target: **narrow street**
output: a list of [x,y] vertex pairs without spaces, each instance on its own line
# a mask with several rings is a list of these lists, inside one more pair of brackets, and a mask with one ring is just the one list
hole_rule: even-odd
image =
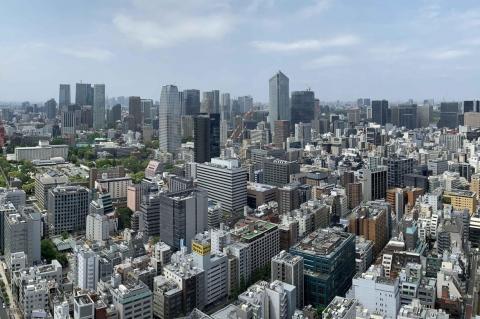
[[12,295],[11,291],[11,287],[9,283],[7,282],[5,270],[3,261],[1,261],[0,264],[0,271],[1,279],[5,284],[6,290],[8,297],[10,300],[10,305],[8,308],[8,312],[10,316],[11,317],[7,316],[7,312],[3,308],[3,299],[2,302],[2,308],[0,308],[0,317],[1,319],[5,318],[9,318],[22,319],[23,317],[19,309],[17,308],[15,300]]

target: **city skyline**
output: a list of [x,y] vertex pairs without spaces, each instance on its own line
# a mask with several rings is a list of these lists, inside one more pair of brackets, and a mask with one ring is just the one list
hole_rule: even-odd
[[4,49],[0,54],[0,100],[43,102],[53,97],[58,99],[58,83],[106,83],[106,96],[138,96],[158,100],[162,85],[174,84],[180,89],[198,89],[203,92],[217,89],[235,96],[252,95],[255,101],[268,103],[268,79],[279,69],[290,78],[290,92],[311,88],[321,101],[354,100],[359,97],[394,100],[416,99],[457,100],[475,98],[479,66],[474,53],[480,44],[480,8],[475,1],[457,1],[454,6],[448,1],[418,1],[405,3],[365,2],[323,0],[292,3],[272,0],[232,1],[211,1],[187,0],[179,7],[172,1],[104,1],[87,6],[53,1],[34,3],[19,1],[7,1],[0,15],[0,25],[6,32],[1,42]]

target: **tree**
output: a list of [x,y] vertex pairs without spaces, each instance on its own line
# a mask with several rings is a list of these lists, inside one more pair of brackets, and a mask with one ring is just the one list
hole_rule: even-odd
[[140,172],[135,173],[131,175],[132,181],[135,184],[137,184],[141,182],[145,176],[145,175],[144,171],[140,171]]
[[66,144],[64,139],[60,137],[56,137],[55,139],[54,137],[50,143],[50,145],[61,145]]
[[34,193],[35,187],[35,183],[33,180],[32,182],[25,184],[22,185],[22,190],[24,190],[25,191],[27,195],[33,195]]
[[45,239],[41,241],[41,256],[49,262],[49,263],[56,257],[57,253],[55,246],[51,240],[49,239]]
[[119,217],[118,223],[119,221],[119,228],[120,230],[131,227],[131,217],[133,213],[128,207],[122,207],[117,209],[118,219]]

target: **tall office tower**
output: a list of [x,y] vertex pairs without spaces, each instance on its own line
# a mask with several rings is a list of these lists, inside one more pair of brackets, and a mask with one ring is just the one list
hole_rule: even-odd
[[57,104],[55,100],[55,99],[51,98],[53,99],[48,100],[44,105],[46,116],[49,119],[54,119],[56,116],[56,110]]
[[76,272],[77,286],[82,289],[87,290],[96,291],[97,282],[99,281],[99,261],[100,257],[91,249],[87,247],[80,246],[76,246],[74,250],[76,262]]
[[336,295],[345,295],[351,285],[356,270],[355,257],[355,236],[335,228],[328,228],[324,229],[319,229],[313,232],[290,249],[290,253],[294,255],[303,257],[304,261],[304,304],[321,305],[326,306]]
[[167,85],[162,87],[159,110],[159,144],[160,150],[171,153],[176,153],[179,149],[181,140],[180,129],[180,106],[178,90],[176,86],[172,85]]
[[208,227],[207,219],[208,213],[208,196],[206,191],[198,189],[190,189],[181,191],[159,194],[160,214],[160,238],[174,250],[180,250],[181,240],[190,249],[192,240],[196,234],[206,231]]
[[279,121],[274,121],[274,126],[273,143],[276,147],[283,148],[283,146],[287,139],[290,135],[290,121],[286,120],[277,120]]
[[400,104],[402,105],[392,106],[391,109],[391,123],[398,127],[404,127],[408,129],[415,129],[417,126],[417,104]]
[[222,120],[230,120],[231,116],[231,106],[230,93],[222,93],[220,97],[221,121]]
[[240,167],[240,162],[236,159],[227,159],[213,158],[210,163],[204,163],[196,165],[197,175],[197,183],[198,187],[208,191],[209,199],[221,205],[221,209],[226,212],[241,213],[247,204],[247,172],[244,168]]
[[71,104],[70,85],[68,84],[60,84],[59,91],[59,106],[60,110],[62,110],[67,106]]
[[300,172],[300,164],[296,161],[289,161],[278,159],[272,157],[268,157],[263,159],[262,163],[263,169],[263,173],[264,177],[263,182],[270,185],[275,186],[282,187],[290,183],[290,176]]
[[295,139],[296,141],[300,141],[302,143],[302,147],[310,143],[312,138],[312,133],[311,135],[312,127],[310,121],[306,123],[302,122],[295,124]]
[[378,123],[376,124],[384,125],[387,123],[388,117],[388,101],[386,100],[373,100],[372,103],[372,118],[373,122]]
[[475,105],[475,101],[471,100],[469,101],[463,101],[463,113],[472,112],[476,112]]
[[471,176],[470,191],[474,192],[476,194],[476,198],[479,199],[480,197],[480,173],[476,173]]
[[358,236],[363,236],[365,239],[374,241],[373,254],[375,259],[385,246],[389,240],[388,227],[386,227],[388,220],[388,213],[386,209],[368,205],[369,203],[362,205],[353,210],[349,223],[349,231]]
[[130,96],[129,99],[129,114],[133,119],[133,126],[135,131],[139,131],[141,126],[142,120],[143,122],[141,103],[141,98],[138,96]]
[[346,185],[348,202],[348,209],[352,209],[358,206],[362,201],[362,183],[358,182],[357,183],[353,182],[355,183],[349,183]]
[[141,99],[141,110],[143,114],[143,123],[146,124],[151,124],[152,122],[152,118],[153,100],[151,99]]
[[432,106],[428,104],[423,104],[425,105],[418,106],[417,109],[417,127],[428,127],[432,119],[433,111],[433,106]]
[[200,91],[195,89],[189,89],[183,91],[183,99],[184,111],[185,113],[181,115],[194,115],[200,113]]
[[220,148],[225,146],[227,142],[228,136],[228,124],[227,120],[221,120],[220,123]]
[[2,231],[4,238],[4,253],[5,259],[8,269],[11,269],[11,262],[12,254],[18,252],[24,252],[27,257],[26,265],[30,266],[41,261],[41,251],[40,247],[41,235],[41,218],[40,213],[34,212],[33,208],[24,207],[16,212],[8,213],[4,215],[4,230]]
[[76,105],[70,105],[65,107],[63,112],[62,113],[62,122],[61,120],[62,128],[62,134],[75,134],[76,128],[78,123],[77,122],[77,116],[75,108]]
[[278,189],[278,210],[279,214],[287,214],[293,210],[299,208],[301,203],[300,202],[300,194],[298,185],[296,183],[292,183]]
[[114,124],[118,121],[121,121],[121,106],[120,104],[116,104],[111,108],[110,115],[111,113],[110,120],[110,124]]
[[218,97],[219,91],[209,91],[203,92],[203,97],[201,105],[201,112],[204,113],[219,113],[214,111],[219,109],[219,95]]
[[399,157],[397,156],[393,156],[388,158],[384,159],[384,165],[387,166],[387,184],[388,188],[398,187],[402,188],[405,187],[405,174],[410,174],[413,172],[413,168],[414,160],[411,158]]
[[364,201],[368,201],[386,198],[387,182],[387,167],[381,165],[376,167],[362,169],[358,171],[358,178],[362,186],[362,197]]
[[194,145],[194,162],[200,163],[209,162],[213,158],[220,156],[220,114],[211,113],[209,114],[200,114],[193,117]]
[[64,232],[84,231],[86,224],[86,216],[88,215],[90,198],[90,191],[84,187],[80,186],[58,186],[49,190],[48,199],[47,221],[50,235],[58,235]]
[[297,288],[297,308],[303,308],[304,284],[304,261],[302,257],[293,255],[285,251],[281,251],[278,255],[274,256],[271,261],[271,281],[279,280],[286,283],[293,285]]
[[240,96],[242,97],[238,97],[238,105],[239,103],[238,109],[239,113],[241,113],[242,114],[250,111],[253,110],[253,98],[250,96]]
[[93,112],[93,128],[97,130],[105,128],[105,84],[94,84],[94,89]]
[[75,101],[75,105],[76,104],[80,106],[87,105],[91,105],[93,104],[89,104],[89,101],[91,85],[86,83],[76,83]]
[[437,124],[438,129],[439,128],[457,128],[459,125],[459,103],[457,102],[442,102],[440,105],[440,118]]
[[275,132],[275,121],[283,120],[289,122],[291,118],[291,113],[289,97],[289,81],[288,77],[284,75],[280,70],[269,81],[269,103],[270,107],[269,112],[269,120],[271,127],[272,132]]
[[310,123],[314,119],[314,115],[315,99],[314,92],[309,90],[304,91],[296,91],[292,92],[291,97],[291,121],[293,125],[300,122],[306,123]]

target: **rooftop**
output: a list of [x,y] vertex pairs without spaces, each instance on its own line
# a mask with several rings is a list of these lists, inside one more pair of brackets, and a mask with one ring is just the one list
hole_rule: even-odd
[[327,228],[323,229],[319,229],[313,232],[308,235],[301,241],[292,247],[294,250],[303,252],[304,253],[312,255],[329,255],[342,245],[349,239],[354,237],[354,235],[349,233],[343,232],[342,230],[333,228]]

